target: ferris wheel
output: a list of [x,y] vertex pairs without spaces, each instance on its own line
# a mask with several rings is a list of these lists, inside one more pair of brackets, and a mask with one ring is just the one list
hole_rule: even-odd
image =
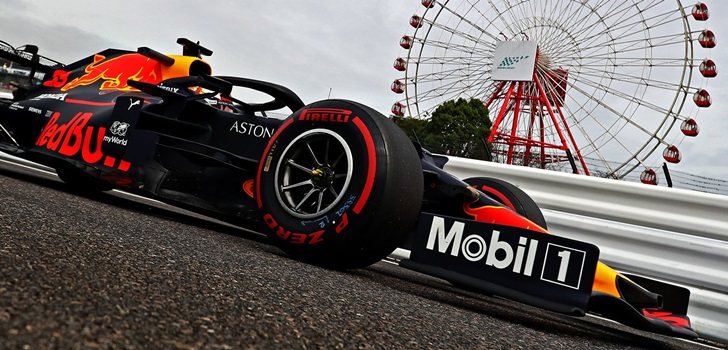
[[420,10],[408,20],[413,32],[402,37],[399,44],[406,51],[394,61],[394,68],[404,76],[393,81],[390,89],[401,97],[392,107],[392,115],[403,117],[429,118],[441,103],[458,98],[481,99],[488,110],[493,125],[488,140],[494,161],[621,179],[635,170],[641,170],[640,180],[645,183],[657,184],[658,180],[654,167],[664,161],[678,163],[683,157],[678,147],[685,137],[695,137],[700,132],[695,118],[699,110],[712,105],[706,81],[717,76],[716,63],[706,56],[716,44],[715,34],[707,29],[695,29],[696,23],[708,20],[708,7],[704,2],[685,6],[678,0],[422,0]]

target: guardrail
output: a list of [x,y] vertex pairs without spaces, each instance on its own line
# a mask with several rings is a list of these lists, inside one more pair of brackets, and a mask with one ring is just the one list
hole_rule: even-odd
[[719,195],[620,181],[451,157],[444,169],[461,178],[480,176],[495,177],[511,182],[527,192],[542,208],[551,232],[571,238],[596,244],[600,248],[602,260],[619,270],[685,286],[691,290],[691,301],[688,313],[696,330],[705,338],[728,343],[728,196]]

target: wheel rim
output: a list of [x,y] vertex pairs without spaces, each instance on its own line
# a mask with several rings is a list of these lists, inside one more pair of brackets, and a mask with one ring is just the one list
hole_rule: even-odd
[[303,133],[295,138],[284,150],[275,168],[275,186],[276,196],[282,208],[289,214],[300,219],[310,219],[319,217],[333,208],[343,197],[350,184],[353,172],[353,159],[351,149],[340,135],[328,129],[314,129]]

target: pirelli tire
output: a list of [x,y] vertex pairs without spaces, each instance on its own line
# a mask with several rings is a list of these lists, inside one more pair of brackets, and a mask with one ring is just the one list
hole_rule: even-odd
[[324,100],[306,106],[287,118],[272,137],[263,153],[256,178],[255,197],[263,219],[263,229],[274,242],[290,255],[301,260],[337,269],[347,269],[367,266],[380,260],[392,252],[415,226],[419,214],[423,196],[423,181],[420,160],[413,144],[393,122],[371,108],[355,102],[343,100]]
[[540,209],[530,196],[516,186],[506,181],[494,178],[484,177],[475,177],[462,180],[467,184],[474,187],[500,203],[512,209],[522,216],[526,218],[545,229],[547,229],[547,224]]

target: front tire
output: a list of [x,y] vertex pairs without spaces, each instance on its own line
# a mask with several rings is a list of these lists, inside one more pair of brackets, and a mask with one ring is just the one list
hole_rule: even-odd
[[547,230],[547,224],[540,209],[530,196],[522,190],[509,182],[494,178],[484,177],[475,177],[462,180],[467,184],[477,189],[493,199],[515,211],[517,213],[533,222],[543,228]]
[[342,269],[364,267],[381,260],[393,251],[414,227],[421,207],[423,192],[422,170],[417,152],[409,139],[392,121],[370,108],[352,101],[338,100],[325,100],[308,105],[295,113],[284,122],[269,142],[262,156],[257,175],[256,188],[256,199],[262,215],[265,233],[282,249],[295,258],[320,265]]

